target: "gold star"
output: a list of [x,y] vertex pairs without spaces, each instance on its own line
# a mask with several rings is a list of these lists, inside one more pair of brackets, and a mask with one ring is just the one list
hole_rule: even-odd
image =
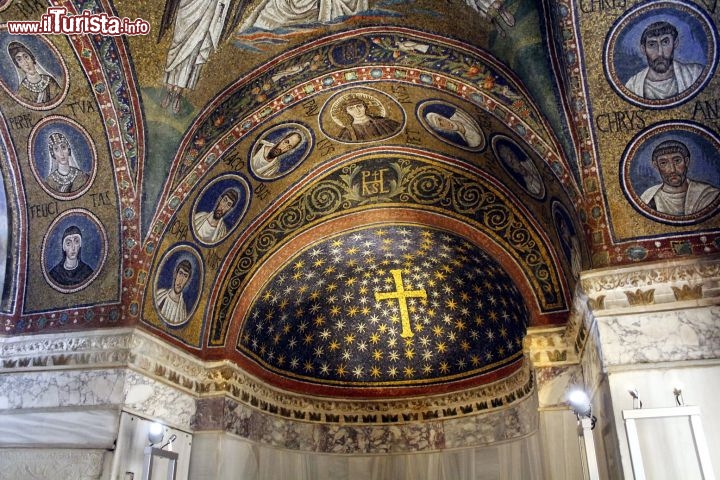
[[432,368],[429,364],[425,364],[423,368],[423,372],[425,375],[429,375],[431,374],[433,369]]
[[353,343],[355,339],[355,335],[353,334],[349,334],[345,336],[345,340],[347,344],[351,344]]
[[329,347],[331,351],[334,351],[339,349],[340,347],[340,343],[335,340],[334,340],[330,343]]
[[328,285],[326,288],[328,292],[331,292],[336,290],[337,289],[337,285],[333,283],[329,284]]
[[331,315],[336,316],[340,314],[341,310],[342,309],[338,306],[333,306],[330,310]]
[[336,269],[332,266],[328,266],[324,271],[325,274],[328,275],[334,273]]
[[310,344],[313,342],[314,336],[313,334],[306,334],[304,338],[304,343],[306,344]]
[[344,377],[347,372],[344,365],[340,364],[336,370],[338,376],[343,377]]
[[445,342],[442,342],[438,343],[436,348],[439,354],[440,353],[445,353],[447,349],[447,344],[446,346]]
[[469,343],[465,340],[461,341],[461,349],[466,352],[470,349],[470,347]]
[[375,378],[379,378],[381,374],[381,373],[380,369],[376,366],[372,366],[370,374]]
[[457,304],[455,300],[454,299],[450,299],[446,301],[446,307],[452,311],[453,311],[457,309]]
[[318,268],[325,264],[325,260],[322,258],[318,258],[313,264],[314,267]]
[[456,328],[461,331],[465,329],[466,328],[465,323],[461,320],[457,320],[455,323]]
[[373,333],[370,337],[370,341],[374,344],[376,344],[378,343],[380,339],[380,335],[377,333]]
[[433,333],[437,336],[441,336],[443,333],[443,329],[441,326],[437,325],[433,327]]
[[373,359],[377,361],[380,361],[382,358],[383,354],[381,350],[380,350],[377,349],[373,351]]
[[314,321],[315,325],[318,327],[322,326],[325,322],[325,320],[324,316],[320,315],[316,317]]
[[404,373],[406,378],[412,378],[414,375],[414,369],[411,367],[405,367],[404,369]]
[[301,260],[295,263],[293,268],[297,270],[302,269],[304,266],[304,262]]
[[445,374],[449,372],[449,367],[448,363],[443,361],[443,363],[442,361],[439,368],[441,372],[441,373]]
[[315,300],[319,299],[320,295],[320,291],[316,290],[315,290],[310,294],[310,298],[311,300]]
[[359,308],[355,306],[353,306],[347,309],[347,315],[351,317],[353,317],[357,315],[359,310]]
[[414,358],[414,354],[415,354],[414,350],[411,348],[407,348],[404,353],[405,357],[410,360]]
[[475,367],[479,366],[481,362],[480,358],[476,355],[472,355],[471,358],[471,362]]

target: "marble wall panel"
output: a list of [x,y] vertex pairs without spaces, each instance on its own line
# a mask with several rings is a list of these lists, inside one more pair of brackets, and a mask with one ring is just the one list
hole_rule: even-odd
[[664,312],[654,312],[629,316],[620,316],[598,317],[599,334],[602,347],[602,357],[605,367],[643,363],[678,361],[720,358],[720,306],[698,308]]

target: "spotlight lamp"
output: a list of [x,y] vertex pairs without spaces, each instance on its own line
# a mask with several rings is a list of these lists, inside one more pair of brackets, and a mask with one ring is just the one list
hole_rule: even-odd
[[581,445],[581,460],[583,464],[583,478],[590,480],[600,480],[599,471],[592,430],[595,428],[596,421],[596,417],[592,415],[592,406],[589,396],[584,390],[577,389],[570,392],[567,397],[571,409],[575,414],[577,418],[579,441]]
[[590,419],[591,423],[591,429],[594,429],[596,422],[596,417],[592,415],[592,406],[587,393],[582,390],[574,390],[569,394],[568,399],[571,409],[577,416],[578,420],[585,419]]
[[630,395],[633,399],[633,409],[640,409],[643,407],[643,403],[640,399],[639,392],[637,388],[635,388],[628,390],[628,391]]
[[684,406],[684,400],[682,396],[682,392],[681,388],[677,387],[676,386],[673,390],[674,397],[675,395],[676,406],[681,407],[679,406]]
[[148,440],[151,445],[154,445],[161,442],[164,437],[164,426],[157,422],[155,422],[150,425],[148,432]]

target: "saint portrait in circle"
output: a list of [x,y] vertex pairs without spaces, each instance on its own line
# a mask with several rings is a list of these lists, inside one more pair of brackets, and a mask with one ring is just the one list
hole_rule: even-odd
[[256,140],[250,151],[250,169],[254,176],[261,180],[270,181],[278,179],[290,173],[310,154],[313,144],[313,137],[310,129],[299,123],[291,122],[274,126],[263,132]]
[[479,151],[483,149],[486,143],[484,134],[477,122],[469,113],[454,105],[440,100],[429,100],[418,105],[417,114],[422,125],[434,136],[444,142],[466,150]]
[[49,116],[40,121],[32,130],[28,144],[28,156],[33,173],[40,186],[49,194],[55,198],[62,200],[68,200],[77,198],[85,193],[90,187],[95,177],[97,169],[96,151],[89,135],[84,128],[72,120],[65,117],[55,116]]
[[366,88],[355,88],[336,94],[327,101],[321,112],[321,127],[327,136],[341,142],[348,143],[367,143],[387,139],[399,133],[404,125],[404,112],[399,103],[388,95],[377,90]]
[[513,179],[529,194],[534,198],[539,200],[544,198],[545,194],[545,186],[541,176],[535,164],[526,152],[515,142],[510,138],[503,135],[497,135],[492,138],[492,148],[495,155],[500,164]]
[[38,35],[10,35],[4,28],[0,33],[0,57],[4,66],[0,71],[0,86],[18,102],[28,108],[35,110],[46,110],[54,108],[60,104],[67,94],[68,86],[67,69],[59,52],[46,38]]
[[645,107],[666,108],[684,103],[700,92],[711,78],[716,66],[717,39],[713,23],[702,9],[689,3],[673,1],[642,2],[618,20],[608,34],[604,54],[604,63],[607,77],[614,89],[629,102]]
[[194,205],[191,221],[195,237],[202,243],[208,245],[215,245],[221,242],[235,229],[247,210],[249,203],[249,194],[250,188],[247,182],[242,176],[232,174],[219,177],[210,182],[200,193]]
[[163,322],[172,327],[180,327],[189,321],[197,306],[204,276],[202,257],[197,250],[189,244],[178,244],[171,248],[164,256],[160,263],[156,273],[153,294],[153,301],[156,311]]
[[651,219],[668,224],[688,224],[700,222],[715,214],[720,203],[720,141],[715,134],[699,124],[688,122],[662,122],[639,133],[626,148],[621,161],[622,187],[627,198],[636,209]]
[[107,253],[107,237],[104,228],[98,219],[91,212],[81,209],[73,209],[62,214],[51,225],[43,240],[42,251],[42,259],[43,273],[47,282],[55,289],[64,293],[72,293],[84,289],[97,277],[106,259]]

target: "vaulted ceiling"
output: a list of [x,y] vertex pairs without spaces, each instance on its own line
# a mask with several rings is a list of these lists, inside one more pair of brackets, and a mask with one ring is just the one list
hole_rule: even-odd
[[[224,4],[208,1],[90,1],[58,2],[72,13],[88,11],[150,22],[148,35],[12,35],[0,30],[2,171],[7,200],[8,258],[2,306],[5,335],[137,325],[200,358],[229,361],[271,385],[291,392],[343,397],[384,398],[450,392],[513,377],[523,366],[522,341],[527,328],[565,324],[581,270],[717,252],[718,162],[715,4],[679,1],[629,2],[372,0],[298,1],[236,0]],[[627,87],[631,69],[641,68],[640,31],[657,19],[681,25],[676,58],[699,65],[697,77],[666,99],[651,100]],[[687,144],[692,158],[687,177],[710,184],[709,200],[696,208],[669,214],[644,194],[662,179],[650,160],[652,149],[667,139]],[[54,79],[46,98],[25,92],[13,42],[24,44],[46,76]],[[49,5],[26,0],[3,5],[2,20],[39,20]],[[60,267],[69,258],[64,239],[79,231],[85,272]],[[70,148],[73,179],[57,174],[53,148],[64,136]]]

